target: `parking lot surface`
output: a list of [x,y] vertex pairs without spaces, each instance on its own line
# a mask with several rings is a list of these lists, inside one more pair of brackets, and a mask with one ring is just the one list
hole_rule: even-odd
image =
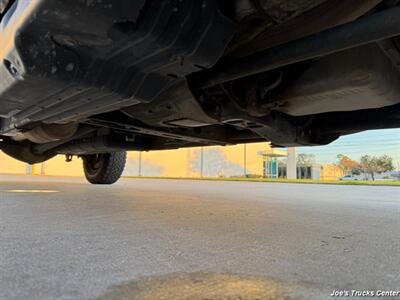
[[245,300],[264,299],[329,299],[333,290],[400,290],[400,187],[316,185],[180,180],[123,179],[113,186],[96,186],[87,184],[83,179],[48,177],[0,176],[0,299],[102,299],[192,299],[196,300],[215,299]]

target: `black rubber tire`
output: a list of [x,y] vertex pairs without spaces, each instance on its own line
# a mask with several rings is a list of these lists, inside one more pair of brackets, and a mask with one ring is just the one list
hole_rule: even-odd
[[93,184],[112,184],[116,182],[121,176],[124,170],[127,154],[124,150],[123,152],[105,153],[101,154],[85,155],[82,157],[83,161],[83,165],[85,176],[88,181]]

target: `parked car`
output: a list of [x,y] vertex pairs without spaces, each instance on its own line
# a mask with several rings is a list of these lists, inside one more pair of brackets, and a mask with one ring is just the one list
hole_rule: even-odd
[[357,176],[353,175],[346,175],[341,177],[338,179],[344,181],[357,180],[355,181],[360,180]]

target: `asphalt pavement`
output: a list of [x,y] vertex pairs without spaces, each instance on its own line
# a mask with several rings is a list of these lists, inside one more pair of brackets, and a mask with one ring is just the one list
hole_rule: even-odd
[[[152,300],[165,299],[182,300],[331,299],[332,291],[396,291],[400,290],[400,187],[319,185],[180,180],[123,179],[113,186],[93,186],[78,178],[6,176],[0,178],[0,299],[12,300],[21,299],[77,299],[114,300],[131,299]],[[378,299],[399,299],[387,296]]]

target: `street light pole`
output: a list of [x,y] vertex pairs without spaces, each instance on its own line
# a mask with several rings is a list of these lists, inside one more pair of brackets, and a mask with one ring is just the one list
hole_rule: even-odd
[[243,174],[244,172],[244,177],[247,177],[247,164],[246,166],[247,162],[247,148],[246,146],[248,145],[244,144],[244,167]]
[[45,175],[45,162],[42,162],[41,164],[41,168],[40,175],[43,176]]
[[142,176],[141,172],[142,174],[142,153],[143,152],[139,151],[139,161],[138,172],[138,176],[140,177]]
[[200,164],[201,162],[200,171],[200,176],[202,179],[203,175],[203,154],[204,156],[203,151],[204,153],[203,148],[202,146],[201,148],[201,156],[200,158],[201,160]]

